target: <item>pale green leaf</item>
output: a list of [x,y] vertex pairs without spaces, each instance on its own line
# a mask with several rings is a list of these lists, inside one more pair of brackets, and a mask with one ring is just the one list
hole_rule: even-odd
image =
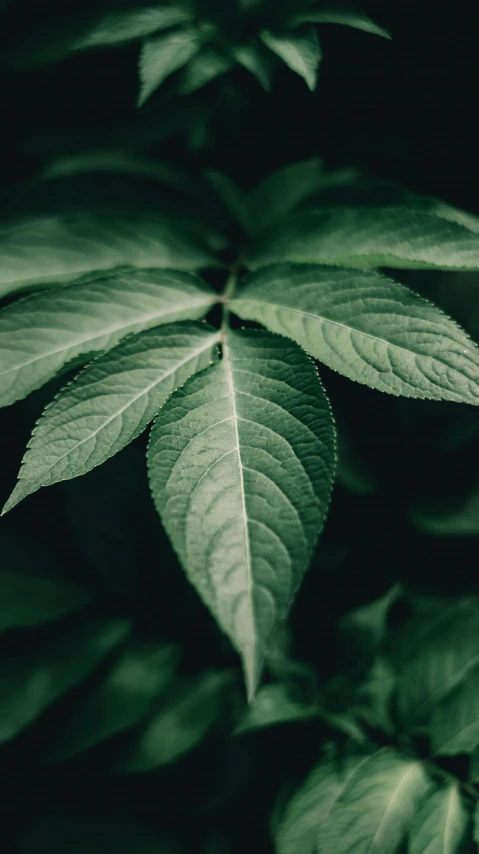
[[57,397],[47,408],[34,429],[19,475],[19,480],[4,509],[4,513],[37,489],[84,474],[114,455],[142,432],[174,390],[182,386],[191,375],[209,366],[217,356],[219,333],[205,324],[195,323],[175,324],[130,337],[89,365]]
[[273,78],[277,62],[270,52],[266,50],[259,40],[255,39],[251,40],[242,44],[234,46],[232,49],[236,61],[254,76],[266,92],[270,91],[272,86]]
[[284,685],[272,683],[261,687],[234,731],[239,734],[281,724],[305,721],[320,717],[320,708],[314,704],[307,704],[294,699],[290,696]]
[[172,321],[202,317],[215,301],[215,294],[199,279],[187,273],[162,270],[133,270],[123,271],[76,285],[34,294],[10,305],[0,313],[0,404],[4,406],[24,397],[33,390],[41,386],[65,365],[80,356],[89,356],[111,348],[127,335]]
[[446,783],[439,787],[430,789],[419,804],[417,812],[413,819],[409,835],[408,854],[458,854],[469,849],[471,838],[471,815],[464,802],[457,784],[453,783]]
[[390,33],[370,19],[365,13],[351,5],[339,6],[335,5],[332,9],[315,9],[314,7],[307,11],[298,13],[293,16],[293,24],[300,24],[306,22],[321,24],[331,24],[348,26],[365,32],[383,37],[387,39],[391,38]]
[[189,381],[164,407],[154,425],[149,451],[150,484],[155,503],[188,577],[242,656],[248,693],[251,698],[259,680],[266,650],[276,626],[286,615],[304,573],[327,510],[334,471],[334,428],[328,402],[313,364],[297,346],[283,338],[256,331],[226,332],[222,338],[223,357],[221,362]]
[[279,261],[339,265],[364,269],[388,266],[398,268],[431,268],[455,270],[479,270],[479,235],[466,226],[431,211],[422,211],[399,206],[340,208],[309,210],[295,214],[260,237],[249,258],[250,267],[259,267]]
[[248,278],[243,289],[231,304],[232,310],[243,318],[260,322],[273,331],[291,337],[314,357],[350,379],[391,394],[421,398],[444,399],[478,405],[479,401],[479,349],[459,326],[433,305],[404,286],[375,272],[365,272],[308,265],[278,264],[257,272]]
[[479,663],[468,668],[466,676],[452,688],[437,704],[433,709],[429,729],[432,750],[436,753],[442,755],[471,754],[479,745]]
[[173,220],[169,222],[157,217],[138,212],[134,215],[115,216],[95,214],[85,214],[66,216],[51,216],[29,220],[13,227],[0,230],[0,296],[38,284],[50,285],[71,282],[87,274],[107,272],[126,265],[141,268],[162,268],[193,270],[216,263],[211,251],[201,238],[180,227]]
[[223,715],[225,710],[224,697],[225,684],[230,680],[230,673],[208,672],[195,679],[185,679],[177,684],[176,689],[170,690],[164,702],[146,725],[131,754],[123,765],[123,769],[130,772],[143,772],[172,763],[198,745]]
[[19,851],[23,854],[180,854],[179,849],[156,835],[154,830],[127,820],[119,819],[117,814],[112,822],[99,821],[93,822],[84,815],[71,817],[62,812],[61,814],[44,816],[30,827],[19,843]]
[[368,760],[368,754],[334,755],[324,758],[316,765],[288,803],[275,835],[276,854],[316,854],[320,850],[318,844],[321,828],[335,804],[339,800],[351,778]]
[[457,600],[430,602],[419,608],[417,614],[409,620],[390,639],[389,656],[398,675],[397,688],[397,709],[400,718],[410,731],[427,733],[436,707],[454,689],[469,678],[479,663],[479,603],[476,597],[465,597]]
[[233,66],[233,61],[214,47],[206,46],[189,61],[182,72],[177,87],[177,91],[179,95],[186,95],[191,93],[204,86],[214,79],[228,72]]
[[172,30],[153,38],[146,40],[142,48],[139,63],[140,91],[138,99],[138,106],[141,107],[151,95],[162,83],[167,77],[184,66],[200,49],[203,44],[198,29],[191,27],[182,29]]
[[252,192],[248,200],[250,215],[250,227],[255,233],[267,227],[280,219],[292,210],[306,198],[319,190],[326,179],[322,161],[318,158],[313,158],[289,165],[268,175]]
[[48,707],[63,694],[85,679],[94,668],[126,638],[129,631],[129,624],[125,621],[100,621],[87,623],[45,644],[36,644],[33,648],[16,655],[7,650],[0,663],[0,742],[10,740],[36,719]]
[[259,35],[267,47],[281,59],[292,70],[304,79],[309,89],[314,90],[316,85],[319,66],[322,56],[321,49],[315,27],[306,25],[300,28],[290,31],[286,34],[276,34],[265,30]]
[[57,619],[74,611],[84,608],[90,602],[90,595],[84,590],[73,584],[69,584],[53,579],[36,575],[26,575],[20,572],[6,569],[0,569],[0,632],[13,628],[41,625]]
[[54,761],[67,759],[88,749],[107,738],[131,727],[148,716],[156,699],[163,694],[173,681],[178,658],[177,650],[172,646],[148,645],[129,647],[112,668],[102,683],[96,688],[77,706],[67,722],[63,723],[50,757]]
[[394,854],[400,851],[415,813],[418,799],[424,794],[430,784],[421,762],[407,758],[391,748],[384,748],[368,758],[349,779],[343,792],[330,811],[318,834],[318,849],[323,854]]
[[148,36],[157,31],[185,23],[191,20],[192,15],[185,4],[177,3],[170,5],[163,3],[161,5],[119,10],[115,12],[111,12],[98,19],[92,27],[73,44],[73,49],[80,49],[119,45]]

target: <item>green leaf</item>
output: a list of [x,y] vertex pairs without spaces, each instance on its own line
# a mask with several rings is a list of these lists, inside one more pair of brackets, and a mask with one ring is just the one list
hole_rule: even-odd
[[322,825],[328,818],[330,812],[343,793],[351,778],[368,759],[368,755],[360,754],[341,755],[335,754],[321,759],[288,803],[278,829],[275,835],[276,850],[278,854],[316,854],[320,849],[323,854],[323,848],[319,849],[318,844]]
[[141,268],[163,268],[193,270],[217,264],[210,249],[197,235],[180,228],[172,218],[168,223],[160,218],[138,212],[134,215],[117,216],[94,214],[85,214],[66,216],[50,216],[26,221],[20,225],[0,231],[0,296],[38,284],[54,284],[71,282],[87,274],[106,272],[125,265]]
[[73,584],[68,584],[52,579],[44,577],[24,574],[6,569],[0,569],[0,632],[13,628],[39,625],[50,622],[77,610],[84,608],[90,601],[90,594]]
[[382,644],[387,632],[387,621],[390,609],[402,594],[401,585],[395,584],[382,596],[348,613],[341,621],[340,627],[350,638],[354,645],[370,655],[374,654]]
[[318,837],[318,848],[322,854],[374,854],[396,854],[404,841],[416,809],[417,801],[427,790],[429,781],[421,762],[407,758],[390,748],[384,748],[366,759],[349,779],[341,795],[334,804],[320,830]]
[[74,629],[51,641],[15,656],[9,651],[0,662],[0,743],[12,739],[37,718],[48,707],[63,694],[85,679],[103,659],[128,637],[129,622],[116,620],[91,622]]
[[272,683],[261,687],[242,718],[235,729],[236,735],[272,726],[294,722],[307,721],[321,716],[319,707],[315,704],[308,704],[293,699],[283,685]]
[[249,265],[254,268],[281,261],[338,265],[363,269],[385,266],[399,268],[431,268],[455,270],[479,270],[479,235],[463,225],[434,213],[400,207],[386,206],[371,208],[333,208],[329,210],[310,210],[295,214],[260,238],[251,254]]
[[186,6],[179,3],[169,5],[163,4],[152,8],[147,6],[134,9],[125,9],[109,13],[98,19],[92,27],[74,43],[73,49],[81,49],[120,45],[132,41],[142,38],[160,30],[185,23],[191,20],[192,15]]
[[149,451],[150,484],[157,509],[191,582],[242,656],[249,698],[253,696],[261,674],[265,653],[277,623],[286,615],[304,573],[327,510],[335,466],[334,431],[329,405],[313,365],[297,346],[280,337],[257,331],[226,332],[223,336],[223,360],[187,383],[164,407],[154,425]]
[[33,825],[19,843],[20,854],[179,854],[177,847],[172,847],[152,830],[136,823],[116,817],[112,822],[99,821],[93,822],[84,816],[70,817],[64,813],[57,815],[47,815]]
[[479,537],[479,485],[463,495],[455,497],[448,494],[447,504],[444,500],[414,503],[410,511],[410,518],[413,524],[421,531],[436,537]]
[[322,162],[319,158],[313,158],[289,165],[271,173],[256,186],[248,199],[251,229],[257,232],[271,225],[286,215],[306,198],[319,190],[322,186],[325,179],[325,174]]
[[233,67],[233,61],[218,50],[210,46],[206,46],[189,61],[182,72],[178,82],[177,91],[178,95],[187,95],[204,86],[217,77],[226,73]]
[[138,99],[138,105],[140,108],[169,75],[181,68],[199,51],[202,45],[202,41],[198,30],[192,26],[182,29],[177,29],[147,40],[142,47],[139,63],[140,91]]
[[157,270],[133,270],[120,272],[73,286],[34,294],[10,305],[0,313],[0,348],[2,369],[0,373],[0,405],[4,406],[24,397],[54,376],[62,367],[83,354],[86,359],[93,354],[110,349],[127,335],[171,321],[202,317],[215,301],[215,294],[199,279],[187,273]]
[[374,272],[361,272],[308,265],[279,264],[257,272],[248,278],[244,288],[232,302],[231,307],[241,318],[259,321],[273,331],[291,337],[314,357],[350,379],[391,394],[421,398],[444,399],[478,405],[479,401],[479,349],[455,322],[426,300],[402,285]]
[[466,754],[471,753],[479,746],[479,665],[477,664],[469,668],[465,677],[450,690],[442,700],[433,708],[429,730],[432,750],[437,754],[446,755]]
[[293,26],[299,24],[306,22],[325,24],[345,25],[365,32],[383,37],[387,39],[391,39],[391,35],[388,31],[371,20],[364,12],[349,5],[339,8],[335,6],[331,9],[313,9],[295,14],[292,21]]
[[25,497],[40,488],[84,474],[111,457],[141,433],[175,389],[182,386],[191,375],[209,366],[217,355],[219,332],[205,324],[195,323],[175,324],[132,336],[85,368],[59,395],[47,408],[34,429],[19,475],[19,480],[3,511],[11,509]]
[[171,764],[198,745],[224,714],[224,685],[230,681],[230,673],[208,672],[195,679],[184,680],[178,683],[176,689],[169,692],[168,696],[157,712],[146,725],[131,754],[123,765],[123,770],[131,772],[145,772],[157,767]]
[[90,694],[75,710],[72,717],[62,726],[50,757],[53,761],[64,760],[76,755],[90,748],[103,740],[131,727],[148,716],[156,698],[166,690],[173,680],[178,659],[177,649],[170,646],[151,645],[147,646],[131,646],[109,672],[103,683]]
[[428,731],[435,708],[457,686],[467,681],[479,662],[479,603],[476,597],[465,597],[460,599],[419,604],[416,615],[405,623],[391,638],[388,654],[398,674],[397,691],[397,707],[399,716],[409,731],[423,733]]
[[227,175],[213,170],[209,170],[205,173],[207,179],[220,199],[226,210],[243,229],[248,232],[250,224],[249,209],[248,204],[249,202],[247,194],[232,181]]
[[431,788],[424,796],[413,819],[409,835],[408,854],[454,854],[458,854],[470,848],[471,838],[471,816],[463,801],[458,785],[453,783],[447,783],[437,788]]
[[319,66],[322,56],[321,49],[315,27],[306,25],[282,35],[264,31],[260,35],[265,45],[274,53],[293,71],[303,78],[310,90],[314,90],[316,86]]
[[267,93],[271,90],[277,61],[258,39],[250,39],[250,41],[234,46],[232,50],[236,61],[254,76]]

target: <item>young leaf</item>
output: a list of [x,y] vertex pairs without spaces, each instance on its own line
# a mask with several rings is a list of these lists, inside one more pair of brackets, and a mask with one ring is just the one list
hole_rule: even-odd
[[249,206],[248,195],[227,176],[222,173],[213,170],[209,170],[205,173],[207,179],[220,199],[226,210],[247,233],[250,227]]
[[255,187],[248,200],[250,215],[250,227],[254,232],[258,232],[276,222],[292,210],[306,198],[319,190],[325,179],[325,174],[322,162],[319,158],[314,158],[289,165],[271,173]]
[[92,670],[128,636],[129,624],[125,621],[99,621],[88,623],[42,646],[37,646],[29,652],[23,652],[20,657],[14,657],[11,652],[0,663],[0,743],[13,738],[35,719],[58,698],[87,677]]
[[145,772],[157,767],[170,764],[199,744],[220,718],[224,709],[224,700],[223,695],[225,684],[230,678],[230,672],[216,673],[205,673],[196,679],[184,680],[178,683],[176,690],[170,691],[168,697],[145,727],[136,744],[133,752],[122,766],[124,770],[132,772]]
[[223,360],[188,382],[164,407],[154,425],[148,454],[150,483],[155,504],[189,578],[242,656],[249,698],[253,696],[260,676],[265,653],[277,623],[285,617],[304,572],[326,513],[334,472],[334,429],[329,405],[313,365],[297,346],[283,338],[259,331],[226,332],[223,337]]
[[386,635],[388,614],[392,606],[402,594],[402,589],[399,584],[395,584],[382,596],[367,604],[362,606],[347,614],[341,621],[340,627],[342,631],[349,635],[353,643],[368,655],[374,655],[382,643]]
[[464,679],[456,684],[433,709],[429,729],[432,750],[437,754],[446,755],[465,754],[472,753],[479,745],[479,690],[478,686],[479,672],[479,666],[476,664],[467,670],[467,674]]
[[254,76],[267,93],[271,90],[277,61],[258,39],[250,39],[250,41],[234,46],[232,50],[236,61]]
[[206,313],[215,300],[215,294],[199,279],[187,273],[157,270],[125,270],[76,285],[34,294],[10,305],[0,313],[0,405],[4,406],[24,397],[50,379],[65,365],[80,356],[87,357],[113,347],[126,335],[172,321],[200,317]]
[[178,657],[175,647],[151,645],[149,646],[133,646],[129,648],[111,670],[103,683],[90,694],[75,710],[71,718],[62,727],[50,758],[54,761],[65,760],[134,725],[148,715],[155,699],[165,691],[173,680]]
[[318,844],[323,823],[327,820],[330,812],[343,793],[352,776],[368,761],[368,754],[358,753],[344,756],[333,754],[322,759],[315,767],[291,799],[288,804],[275,836],[277,854],[315,854],[320,850],[323,854],[323,848],[319,849]]
[[83,608],[89,603],[90,599],[89,593],[73,584],[68,584],[52,579],[36,575],[26,575],[17,571],[0,569],[0,632],[13,628],[39,625],[55,620],[72,612]]
[[177,91],[179,95],[188,95],[207,84],[214,79],[228,72],[233,66],[233,61],[218,50],[210,46],[206,46],[189,61],[182,72],[180,80],[178,82]]
[[454,854],[460,854],[470,847],[471,837],[471,816],[463,800],[458,786],[453,783],[447,783],[437,788],[431,788],[424,796],[413,819],[409,835],[408,854]]
[[168,76],[182,67],[200,50],[202,43],[199,32],[195,27],[181,29],[176,29],[147,40],[142,47],[139,63],[139,73],[141,86],[137,106],[141,107],[152,94]]
[[4,509],[5,513],[24,498],[41,487],[82,475],[115,454],[142,432],[174,390],[183,385],[191,375],[209,366],[216,356],[219,333],[211,327],[199,323],[171,324],[129,338],[91,364],[71,382],[47,408],[34,429],[19,475],[19,480]]
[[91,822],[84,815],[72,817],[63,814],[44,816],[32,826],[20,841],[19,851],[23,854],[179,854],[178,847],[172,847],[152,830],[139,824],[115,817],[113,821],[107,822],[103,821]]
[[86,274],[107,272],[126,265],[141,268],[164,268],[186,270],[196,270],[216,263],[211,251],[200,237],[181,228],[172,220],[168,222],[150,214],[137,213],[133,215],[116,216],[96,214],[81,214],[69,216],[51,216],[34,219],[0,232],[0,297],[36,284],[52,284],[73,282]]
[[81,49],[114,46],[119,45],[142,38],[160,30],[186,23],[191,20],[192,14],[185,4],[177,2],[173,5],[149,6],[132,9],[126,9],[108,13],[95,22],[91,28],[74,43],[73,49]]
[[332,208],[328,210],[310,210],[295,214],[259,238],[249,260],[249,267],[260,267],[280,261],[339,265],[364,269],[385,266],[399,268],[431,268],[455,270],[479,270],[479,235],[466,227],[434,213],[399,207],[387,206],[372,208]]
[[321,48],[316,31],[313,26],[306,25],[282,35],[276,34],[264,30],[260,36],[266,46],[281,59],[292,70],[304,79],[309,89],[314,91],[317,81],[318,70],[322,55]]
[[261,322],[271,330],[293,338],[313,356],[338,372],[356,381],[392,394],[421,398],[444,399],[478,405],[479,401],[479,349],[455,322],[426,300],[402,285],[374,272],[365,272],[306,265],[278,264],[257,272],[248,278],[244,288],[232,302],[232,310],[243,318]]
[[321,710],[316,704],[308,704],[292,699],[284,685],[272,683],[262,686],[235,729],[236,735],[276,725],[294,722],[307,721],[321,716]]
[[423,732],[428,729],[435,707],[458,685],[468,680],[479,660],[479,614],[478,601],[474,596],[447,602],[434,602],[418,609],[417,615],[406,623],[390,640],[389,656],[398,674],[397,691],[397,707],[400,718],[411,732]]
[[371,756],[358,767],[347,783],[341,795],[334,804],[320,830],[318,837],[318,849],[324,854],[376,854],[396,854],[404,841],[416,809],[417,801],[426,791],[430,784],[421,762],[407,758],[390,748],[384,748]]
[[370,19],[364,12],[349,5],[339,8],[335,5],[332,9],[317,9],[313,8],[304,12],[299,12],[294,15],[292,22],[293,26],[306,22],[325,24],[345,25],[365,32],[383,37],[387,39],[391,39],[390,33]]

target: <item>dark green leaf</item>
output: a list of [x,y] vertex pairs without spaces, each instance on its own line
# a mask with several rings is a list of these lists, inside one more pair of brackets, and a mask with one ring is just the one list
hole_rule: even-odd
[[259,35],[267,47],[281,59],[293,71],[303,78],[310,90],[314,90],[316,86],[319,66],[322,57],[322,53],[317,34],[313,26],[306,25],[284,34],[280,34],[264,31]]
[[85,607],[90,602],[90,597],[87,592],[73,584],[68,584],[49,578],[32,575],[26,575],[18,571],[4,569],[0,571],[0,632],[13,628],[38,625],[55,620],[67,614]]
[[147,40],[144,44],[141,53],[139,63],[139,74],[141,86],[137,104],[140,108],[169,75],[181,68],[199,51],[202,45],[202,41],[198,29],[193,28],[176,29]]

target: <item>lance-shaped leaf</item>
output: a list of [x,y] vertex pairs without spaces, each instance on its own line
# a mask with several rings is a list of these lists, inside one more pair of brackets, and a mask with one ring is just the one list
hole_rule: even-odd
[[472,753],[479,745],[479,664],[475,664],[468,669],[464,679],[457,683],[433,709],[429,730],[432,750],[438,754],[444,755],[467,754]]
[[300,787],[294,794],[287,805],[275,836],[276,850],[278,854],[317,854],[321,828],[335,804],[344,792],[351,778],[368,760],[369,754],[356,753],[343,755],[337,754],[324,757],[313,769]]
[[248,41],[233,47],[232,51],[236,61],[254,76],[266,92],[270,91],[272,84],[275,70],[279,63],[277,58],[256,38],[253,38]]
[[129,647],[120,659],[114,665],[103,682],[76,707],[71,718],[63,724],[56,741],[50,758],[54,760],[65,760],[130,727],[147,717],[155,700],[166,690],[173,680],[178,657],[175,647],[154,645]]
[[292,20],[292,24],[299,24],[305,22],[324,24],[331,24],[348,26],[358,30],[390,39],[391,37],[388,31],[377,24],[366,15],[365,13],[351,5],[337,6],[335,3],[332,8],[316,9],[314,7],[307,11],[295,13]]
[[189,61],[182,72],[178,84],[177,89],[178,95],[188,95],[207,84],[214,79],[227,72],[233,67],[234,63],[232,59],[213,47],[207,45]]
[[399,716],[409,731],[427,733],[431,724],[431,716],[438,705],[457,686],[468,680],[479,662],[479,605],[477,597],[465,597],[458,600],[432,602],[419,606],[417,614],[391,637],[388,654],[398,675],[397,686],[397,709]]
[[97,20],[93,26],[74,43],[73,49],[81,49],[120,45],[150,35],[159,30],[186,23],[191,19],[192,15],[186,4],[176,3],[169,5],[162,3],[161,5],[140,7],[135,9],[125,9],[107,14]]
[[169,75],[181,68],[200,50],[202,43],[199,31],[193,27],[176,29],[147,40],[144,44],[141,53],[139,63],[139,73],[141,86],[137,104],[140,108],[151,95]]
[[12,228],[0,230],[0,296],[38,284],[52,284],[73,282],[82,276],[112,270],[121,266],[132,266],[140,268],[164,268],[186,270],[194,270],[216,263],[209,248],[196,234],[190,233],[173,221],[169,222],[151,215],[139,213],[135,215],[113,216],[100,214],[44,217],[30,220]]
[[425,299],[411,292],[408,288],[377,273],[303,265],[281,264],[259,271],[248,279],[244,288],[232,303],[232,308],[240,317],[261,322],[271,330],[293,338],[313,356],[341,374],[376,389],[398,395],[421,398],[443,399],[474,404],[479,404],[479,349],[458,325]]
[[320,830],[318,837],[318,849],[324,854],[377,854],[395,854],[400,851],[416,810],[418,799],[424,795],[430,783],[421,762],[410,759],[387,747],[374,754],[358,767],[347,783],[341,795],[334,804]]
[[327,177],[322,162],[319,158],[313,158],[286,166],[270,174],[255,187],[248,200],[250,216],[250,228],[257,232],[279,220],[292,210],[306,198],[320,190]]
[[88,357],[113,347],[126,335],[176,320],[203,317],[215,300],[215,294],[199,279],[187,273],[156,270],[134,270],[121,272],[73,286],[37,293],[12,304],[0,313],[0,405],[9,405],[45,383],[67,364],[81,356]]
[[464,802],[457,784],[453,783],[447,783],[437,788],[431,787],[420,802],[409,833],[408,854],[459,854],[470,849],[472,840],[471,814]]
[[57,580],[36,575],[30,575],[5,569],[0,569],[0,632],[13,628],[40,625],[57,619],[67,614],[85,607],[89,603],[90,599],[89,593],[73,584],[67,584]]
[[219,623],[241,653],[249,697],[253,695],[261,673],[265,653],[277,623],[285,617],[306,568],[328,506],[335,462],[334,429],[329,405],[313,364],[294,343],[268,333],[251,331],[231,332],[223,334],[223,361],[189,381],[184,388],[171,397],[155,422],[148,454],[150,483],[155,504],[188,576]]
[[0,742],[10,740],[35,719],[58,698],[87,677],[90,672],[127,637],[129,626],[128,621],[97,621],[78,627],[46,644],[35,647],[16,656],[10,651],[0,662]]
[[304,79],[309,89],[314,91],[317,81],[318,70],[322,55],[321,49],[315,27],[307,25],[284,34],[276,34],[264,30],[260,35],[263,42],[272,52],[279,56],[288,67]]
[[235,729],[235,733],[239,734],[278,725],[311,720],[321,716],[321,707],[316,703],[312,702],[308,703],[292,698],[284,686],[278,683],[271,683],[262,686],[253,700],[249,705],[244,715]]
[[124,770],[132,772],[145,772],[157,767],[170,764],[199,744],[222,716],[225,710],[224,695],[225,687],[231,680],[231,672],[210,672],[201,674],[199,678],[179,681],[146,725],[131,753],[123,765]]
[[397,206],[369,208],[332,208],[328,210],[310,210],[295,214],[259,238],[249,257],[249,267],[258,267],[281,261],[338,265],[364,269],[388,266],[398,268],[431,268],[455,270],[479,270],[479,235],[457,222],[451,221],[431,211],[423,211]]
[[19,481],[4,508],[4,513],[37,489],[84,474],[116,453],[140,434],[157,413],[173,390],[183,385],[190,376],[211,364],[216,354],[220,334],[211,327],[198,323],[170,324],[165,328],[153,329],[128,339],[87,367],[47,408],[34,429],[19,475]]

